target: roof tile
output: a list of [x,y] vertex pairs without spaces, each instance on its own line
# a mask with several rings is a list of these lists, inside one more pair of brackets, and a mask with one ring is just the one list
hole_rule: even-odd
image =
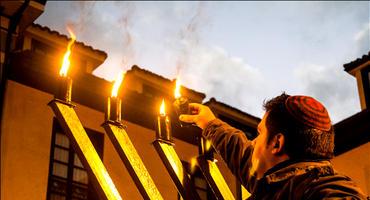
[[344,67],[346,72],[348,72],[360,65],[366,63],[368,61],[370,61],[370,50],[366,56],[366,54],[364,55],[360,58],[358,58],[355,60],[345,64],[342,66]]
[[[39,24],[34,23],[33,22],[32,27],[37,28],[43,31],[47,31],[48,33],[52,35],[56,35],[58,37],[62,38],[66,40],[67,40],[71,39],[69,37],[54,30],[51,30],[49,27],[43,26]],[[106,57],[107,57],[107,53],[101,50],[93,48],[93,47],[82,42],[78,41],[76,41],[75,44],[80,45],[84,48],[86,48],[90,50],[100,54]]]

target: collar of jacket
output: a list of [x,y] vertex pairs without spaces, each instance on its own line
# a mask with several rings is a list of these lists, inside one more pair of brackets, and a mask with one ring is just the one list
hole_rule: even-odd
[[264,176],[265,179],[268,184],[272,183],[277,182],[283,181],[290,178],[294,176],[302,175],[306,173],[314,171],[318,176],[321,176],[329,174],[334,174],[334,171],[332,166],[329,160],[288,160],[280,163],[276,165],[267,171]]

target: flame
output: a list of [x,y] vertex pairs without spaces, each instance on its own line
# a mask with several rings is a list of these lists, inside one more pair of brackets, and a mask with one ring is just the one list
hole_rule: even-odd
[[69,59],[71,52],[71,48],[74,43],[76,39],[76,37],[74,33],[67,27],[67,29],[71,37],[71,39],[68,43],[67,50],[65,54],[64,54],[62,66],[59,73],[60,75],[61,76],[66,77],[67,75],[68,69],[70,65],[70,61]]
[[160,108],[160,115],[165,116],[166,115],[165,108],[165,102],[163,98]]
[[205,150],[208,151],[211,149],[212,145],[212,144],[210,140],[206,140],[205,145]]
[[191,158],[190,163],[190,172],[193,173],[194,173],[195,169],[197,165],[197,161],[196,157],[192,157],[194,158]]
[[116,78],[116,81],[115,79],[114,84],[112,90],[111,97],[117,97],[120,86],[124,78],[125,73],[124,72],[120,72]]
[[175,93],[174,94],[176,99],[181,97],[180,88],[181,90],[181,83],[179,77],[177,77],[176,82]]

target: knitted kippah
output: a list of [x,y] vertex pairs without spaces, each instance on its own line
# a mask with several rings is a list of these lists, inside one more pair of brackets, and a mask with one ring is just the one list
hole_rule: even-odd
[[312,97],[304,96],[290,96],[285,100],[285,105],[289,113],[297,120],[305,125],[321,130],[325,131],[329,131],[331,127],[331,121],[327,111],[325,107],[319,102]]

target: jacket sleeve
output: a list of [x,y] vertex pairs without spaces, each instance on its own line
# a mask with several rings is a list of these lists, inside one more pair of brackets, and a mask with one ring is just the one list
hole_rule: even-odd
[[256,181],[255,176],[250,174],[252,151],[253,153],[253,147],[251,141],[247,139],[246,135],[241,131],[232,127],[226,123],[218,119],[214,119],[216,120],[211,121],[203,131],[203,135],[206,139],[211,141],[212,145],[225,161],[229,168],[232,172],[240,181],[247,189],[248,191],[252,191]]

